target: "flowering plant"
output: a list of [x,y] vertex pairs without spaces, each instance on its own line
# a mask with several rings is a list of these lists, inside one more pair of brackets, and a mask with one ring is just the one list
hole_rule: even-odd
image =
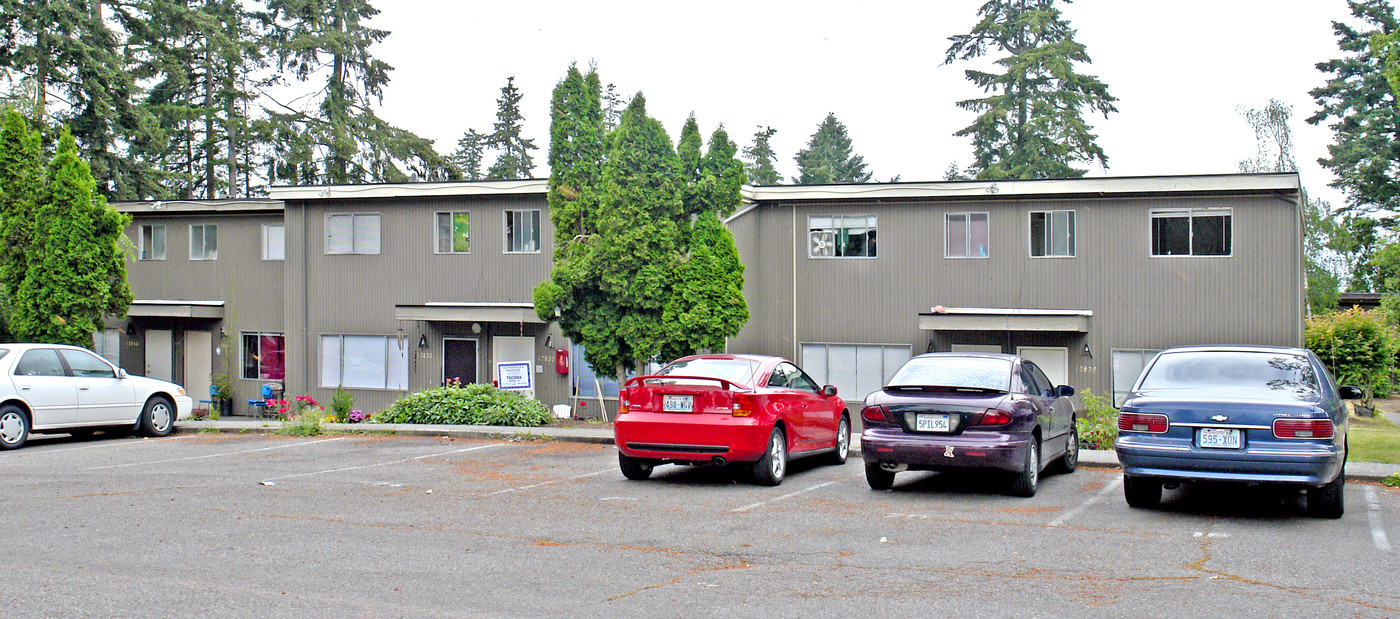
[[373,416],[365,413],[358,409],[349,411],[348,419],[350,423],[359,423],[367,421]]
[[265,407],[268,412],[282,418],[286,418],[291,411],[290,405],[286,400],[271,399],[265,400]]

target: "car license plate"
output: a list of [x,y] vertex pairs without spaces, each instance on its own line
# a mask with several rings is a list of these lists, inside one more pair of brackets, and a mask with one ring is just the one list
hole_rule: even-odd
[[1198,434],[1198,445],[1203,448],[1238,449],[1242,446],[1241,433],[1240,429],[1208,428],[1201,428]]
[[693,396],[687,395],[664,395],[663,400],[663,412],[693,412]]
[[916,431],[939,432],[946,432],[950,430],[950,420],[949,415],[943,414],[916,414]]

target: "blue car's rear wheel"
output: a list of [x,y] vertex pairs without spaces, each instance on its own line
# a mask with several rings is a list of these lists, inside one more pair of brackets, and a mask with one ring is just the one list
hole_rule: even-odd
[[1343,499],[1345,479],[1345,465],[1335,479],[1322,487],[1309,488],[1307,492],[1307,508],[1308,514],[1314,517],[1335,519],[1341,518],[1344,512],[1344,503]]

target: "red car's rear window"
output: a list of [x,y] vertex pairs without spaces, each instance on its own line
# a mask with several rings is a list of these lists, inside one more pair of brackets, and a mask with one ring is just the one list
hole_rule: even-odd
[[742,359],[727,359],[701,358],[700,359],[680,360],[667,365],[657,372],[656,376],[692,376],[722,379],[736,384],[751,385],[756,371],[760,367],[758,362]]

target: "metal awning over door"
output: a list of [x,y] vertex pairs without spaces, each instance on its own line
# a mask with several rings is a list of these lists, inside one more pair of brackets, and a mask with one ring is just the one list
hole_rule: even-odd
[[921,330],[942,331],[1025,331],[1048,332],[1072,332],[1087,333],[1093,312],[1089,310],[1007,309],[997,308],[933,308],[934,311],[919,314],[919,326]]

